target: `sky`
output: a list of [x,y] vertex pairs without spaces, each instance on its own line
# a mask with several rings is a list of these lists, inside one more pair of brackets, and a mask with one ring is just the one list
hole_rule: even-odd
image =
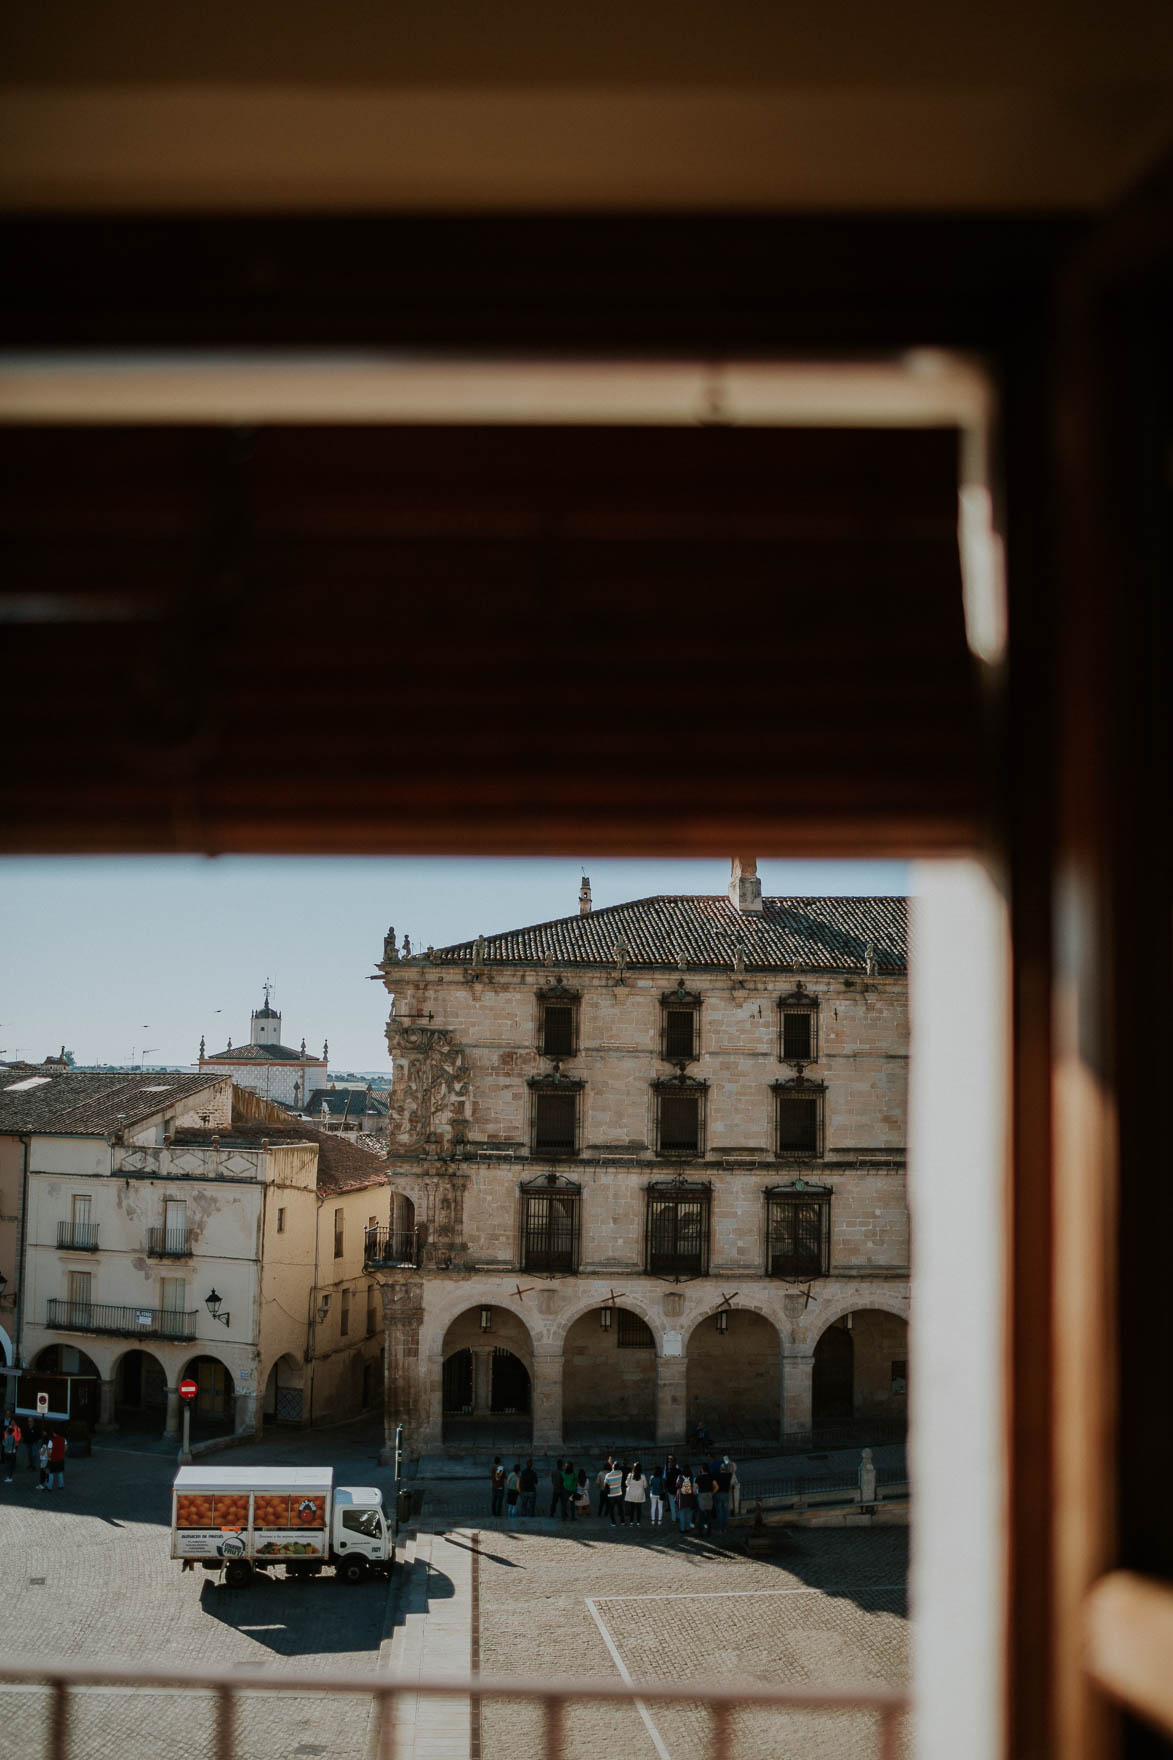
[[[282,1017],[282,1042],[319,1053],[328,1038],[332,1071],[389,1070],[383,1033],[390,1001],[381,983],[369,982],[389,924],[418,951],[576,913],[582,872],[590,875],[594,908],[660,893],[724,893],[730,865],[722,860],[468,859],[447,858],[335,859],[172,858],[11,859],[0,862],[0,1057],[38,1061],[66,1046],[78,1063],[192,1065],[204,1034],[209,1052],[248,1041],[251,1010],[260,1006],[266,977]],[[758,869],[767,896],[899,894],[908,891],[908,869],[898,862],[762,861]]]

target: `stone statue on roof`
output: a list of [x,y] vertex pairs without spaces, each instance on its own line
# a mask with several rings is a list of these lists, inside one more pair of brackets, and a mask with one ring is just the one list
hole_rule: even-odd
[[394,925],[390,926],[384,939],[383,963],[396,963],[399,958]]
[[473,966],[482,966],[485,961],[487,944],[484,935],[477,935],[473,945]]

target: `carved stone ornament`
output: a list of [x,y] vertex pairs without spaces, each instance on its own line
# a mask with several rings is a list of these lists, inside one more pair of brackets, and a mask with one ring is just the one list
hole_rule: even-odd
[[654,1080],[651,1085],[656,1090],[674,1093],[699,1093],[708,1089],[710,1084],[707,1080],[690,1076],[681,1066],[678,1073],[671,1077],[661,1077]]
[[469,1098],[471,1071],[463,1050],[449,1029],[413,1025],[392,1016],[386,1027],[387,1046],[395,1064],[395,1078],[389,1101],[389,1146],[392,1153],[420,1153],[432,1139],[442,1153],[452,1148],[454,1132],[453,1108]]
[[581,1090],[585,1085],[585,1081],[566,1076],[562,1071],[560,1061],[555,1058],[552,1072],[528,1078],[527,1085],[530,1089],[548,1090],[568,1092]]
[[820,1002],[819,997],[806,989],[803,983],[799,980],[794,990],[781,996],[778,1001],[779,1009],[796,1008],[811,1010],[818,1009]]
[[816,1093],[825,1091],[827,1084],[823,1080],[806,1078],[802,1072],[803,1066],[798,1064],[799,1074],[791,1079],[774,1081],[768,1085],[773,1091]]
[[662,994],[661,999],[662,1006],[679,1007],[690,1007],[699,1008],[703,1000],[701,993],[688,990],[682,977],[675,988]]
[[580,999],[581,992],[566,986],[560,973],[553,985],[537,990],[536,995],[539,1002],[572,1002]]

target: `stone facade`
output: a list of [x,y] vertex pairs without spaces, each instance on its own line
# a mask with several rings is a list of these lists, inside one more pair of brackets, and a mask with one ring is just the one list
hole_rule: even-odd
[[[903,946],[866,938],[867,906],[902,906],[902,901],[851,901],[866,925],[858,935],[832,934],[814,907],[838,901],[761,900],[747,863],[725,900],[649,900],[614,911],[642,912],[666,946],[635,959],[608,911],[539,928],[566,932],[553,958],[532,947],[535,929],[381,965],[394,1001],[387,1031],[395,1072],[390,1104],[393,1264],[384,1264],[388,1425],[403,1421],[418,1447],[441,1448],[447,1417],[518,1413],[509,1351],[528,1376],[534,1447],[556,1448],[568,1428],[614,1423],[663,1443],[681,1441],[697,1419],[775,1434],[858,1416],[899,1416],[903,1409],[909,1244],[905,1160],[908,1018]],[[710,907],[725,907],[729,952],[714,958],[694,928]],[[765,941],[787,911],[811,959],[781,959]],[[695,1142],[667,1154],[676,1120],[663,1099],[683,1096]],[[696,1206],[687,1224],[648,1221],[658,1196]],[[796,1204],[809,1230],[797,1261],[779,1250]],[[669,1041],[668,1011],[691,1013],[684,1040]],[[561,1218],[552,1261],[542,1226],[552,1206]],[[786,1011],[810,1016],[793,1043],[785,1038]],[[804,1107],[795,1144],[785,1107],[794,1098]],[[545,1033],[548,1007],[559,1011],[552,1040]],[[550,1151],[551,1128],[574,1133]],[[494,1376],[511,1390],[495,1399]]]

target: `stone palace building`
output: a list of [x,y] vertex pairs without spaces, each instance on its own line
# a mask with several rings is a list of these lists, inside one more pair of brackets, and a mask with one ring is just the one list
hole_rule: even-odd
[[366,1262],[384,1288],[387,1433],[403,1422],[411,1449],[432,1451],[500,1433],[543,1450],[624,1439],[678,1443],[702,1420],[713,1434],[760,1439],[901,1418],[905,1409],[909,1239],[905,1168],[908,1029],[906,904],[902,898],[763,898],[753,861],[735,861],[727,896],[659,896],[594,911],[585,879],[577,915],[402,958],[390,932],[379,971],[394,1000],[386,1034],[395,1065],[390,1110],[390,1217],[367,1238]]

